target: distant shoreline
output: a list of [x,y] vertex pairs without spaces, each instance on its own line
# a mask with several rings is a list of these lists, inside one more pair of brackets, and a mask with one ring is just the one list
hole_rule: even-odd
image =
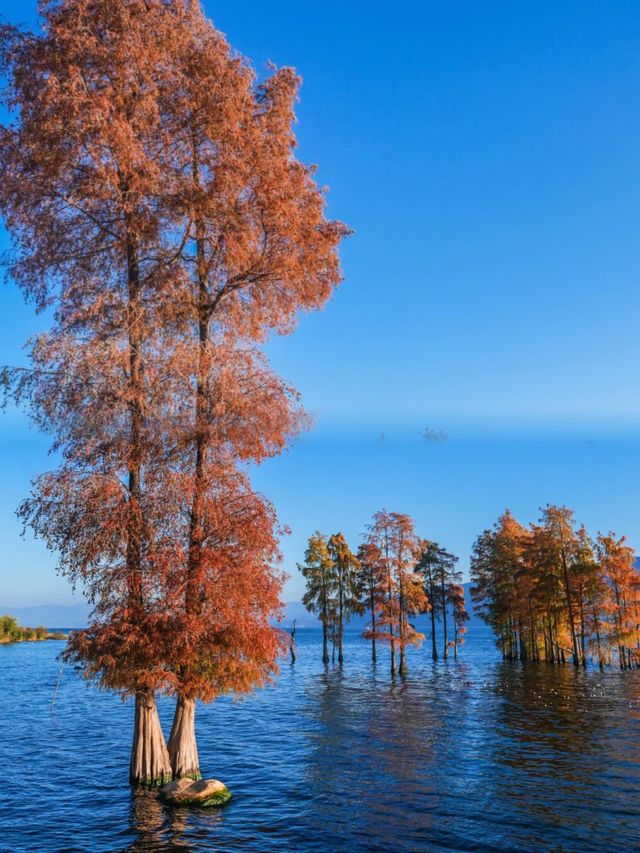
[[15,617],[5,614],[0,617],[0,645],[6,645],[24,642],[34,642],[48,640],[62,640],[66,639],[66,635],[59,631],[51,631],[43,626],[39,626],[34,628],[21,626]]
[[[51,640],[55,640],[59,641],[68,639],[66,635],[62,633],[48,633],[44,636],[7,638],[4,637],[0,638],[0,645],[7,645],[28,642],[37,642]],[[25,628],[24,631],[30,631],[34,629]]]

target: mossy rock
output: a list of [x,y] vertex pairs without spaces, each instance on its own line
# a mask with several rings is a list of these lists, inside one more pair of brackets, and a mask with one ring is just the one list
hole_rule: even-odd
[[171,781],[161,789],[160,794],[163,801],[171,805],[197,807],[205,808],[222,806],[231,799],[231,793],[223,783],[217,780],[210,780],[201,779],[196,781],[186,778]]

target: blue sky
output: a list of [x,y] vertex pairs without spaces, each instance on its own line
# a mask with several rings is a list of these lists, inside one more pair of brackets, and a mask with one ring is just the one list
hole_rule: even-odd
[[[635,106],[640,88],[640,8],[636,2],[399,2],[248,2],[207,2],[208,12],[234,45],[262,69],[268,60],[296,66],[304,78],[299,115],[300,157],[320,165],[319,179],[330,186],[330,213],[357,229],[342,252],[346,280],[325,312],[302,318],[297,333],[268,346],[276,369],[298,386],[317,426],[285,455],[264,465],[254,477],[294,532],[284,544],[286,566],[292,573],[287,600],[302,594],[295,566],[313,529],[344,530],[355,546],[371,514],[382,506],[413,514],[422,535],[438,539],[458,553],[465,572],[473,538],[508,505],[525,521],[536,519],[538,506],[550,502],[568,503],[592,530],[615,528],[639,548],[640,400],[640,287],[640,114]],[[40,544],[21,540],[14,510],[34,474],[47,468],[46,439],[26,429],[23,417],[11,412],[0,418],[0,606],[71,601],[70,588],[52,571],[55,561]],[[44,325],[9,285],[0,291],[0,363],[17,361],[24,339]],[[33,19],[34,1],[4,0],[3,13],[13,21]],[[427,427],[447,434],[445,441],[428,442],[418,434]]]

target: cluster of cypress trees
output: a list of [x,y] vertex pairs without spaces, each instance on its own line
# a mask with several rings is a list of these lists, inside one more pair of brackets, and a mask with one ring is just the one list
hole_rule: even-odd
[[344,627],[353,614],[370,614],[363,635],[371,641],[372,661],[377,662],[377,642],[388,644],[390,651],[391,675],[407,673],[407,648],[420,645],[425,636],[413,625],[416,615],[430,614],[433,659],[438,660],[437,622],[443,622],[442,655],[447,659],[450,648],[457,659],[459,646],[464,642],[465,626],[468,620],[460,572],[456,569],[457,558],[435,542],[417,537],[413,520],[407,515],[383,510],[375,514],[356,553],[352,552],[342,532],[328,537],[317,530],[309,539],[304,562],[298,566],[308,585],[302,602],[307,609],[319,615],[323,630],[323,662],[328,665],[330,644],[332,661],[342,664],[344,659],[343,645]]
[[623,669],[640,666],[640,575],[634,565],[635,555],[624,539],[612,532],[591,538],[585,527],[576,525],[573,512],[569,508],[549,505],[543,509],[539,523],[524,528],[507,509],[492,528],[483,532],[476,541],[471,561],[472,597],[480,616],[493,630],[504,659],[560,664],[570,661],[584,667],[591,658],[601,666],[614,663]]

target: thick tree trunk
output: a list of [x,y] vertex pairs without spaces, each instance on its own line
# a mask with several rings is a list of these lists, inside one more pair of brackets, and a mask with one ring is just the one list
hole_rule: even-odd
[[201,778],[195,730],[195,700],[178,696],[169,743],[169,755],[174,779],[187,778],[196,780]]
[[136,694],[135,703],[134,731],[130,763],[130,783],[135,786],[152,787],[160,787],[172,780],[171,762],[160,723],[153,692],[141,692]]

